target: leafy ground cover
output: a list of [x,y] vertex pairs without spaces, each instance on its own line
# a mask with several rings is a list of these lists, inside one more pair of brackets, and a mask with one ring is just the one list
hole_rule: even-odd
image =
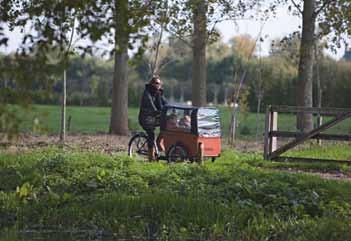
[[[70,133],[87,133],[91,134],[100,133],[107,133],[108,131],[110,115],[110,107],[89,107],[69,106],[67,109],[67,118],[71,115]],[[38,131],[42,133],[58,133],[60,125],[60,107],[58,106],[34,105],[32,109],[26,112],[21,109],[21,116],[23,121],[21,131]],[[258,115],[258,126],[256,126],[256,113],[247,113],[247,115],[240,114],[238,118],[239,122],[237,137],[240,139],[245,139],[252,140],[256,138],[256,128],[258,141],[259,140],[263,139],[265,117],[263,113]],[[296,119],[294,115],[279,114],[278,129],[286,131],[295,131],[295,125]],[[221,112],[222,132],[224,136],[228,135],[231,112],[231,107],[220,107]],[[351,133],[351,119],[339,124],[328,131],[329,133],[342,134]],[[138,108],[132,107],[129,110],[129,125],[131,130],[140,130],[137,120]],[[35,118],[39,120],[39,126],[35,127],[34,123]]]
[[[88,152],[70,151],[64,152],[58,149],[45,149],[40,151],[23,153],[19,155],[0,153],[0,229],[2,233],[0,240],[14,240],[13,235],[30,230],[45,232],[56,231],[66,238],[67,234],[74,240],[102,239],[153,240],[326,240],[351,240],[351,182],[330,180],[307,174],[285,172],[280,170],[286,163],[272,163],[263,161],[259,155],[226,151],[215,163],[207,162],[203,165],[184,163],[170,165],[163,163],[147,163],[129,158],[123,154],[115,155],[105,155]],[[340,166],[342,171],[351,171],[345,166]]]

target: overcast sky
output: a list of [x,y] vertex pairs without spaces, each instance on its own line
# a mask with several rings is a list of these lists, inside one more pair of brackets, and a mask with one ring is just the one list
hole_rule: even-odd
[[[245,34],[250,34],[255,40],[259,33],[262,25],[263,29],[261,37],[263,37],[265,41],[262,43],[261,48],[262,49],[260,54],[263,56],[268,55],[270,44],[272,39],[281,38],[295,31],[299,31],[298,25],[301,25],[301,19],[296,16],[292,16],[288,13],[286,9],[280,9],[276,17],[271,19],[263,24],[259,21],[249,20],[242,20],[238,21],[236,26],[232,21],[223,22],[217,25],[222,34],[223,40],[224,42],[228,42],[229,39],[236,35]],[[4,52],[6,53],[13,52],[17,48],[21,41],[22,34],[17,30],[15,32],[6,32],[10,38],[9,44],[6,48],[5,46],[0,47],[0,52]],[[343,46],[342,48],[338,50],[336,54],[329,51],[326,52],[335,59],[339,59],[343,56],[345,49]]]

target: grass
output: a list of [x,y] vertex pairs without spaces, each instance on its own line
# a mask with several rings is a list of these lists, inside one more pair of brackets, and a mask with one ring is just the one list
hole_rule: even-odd
[[[110,112],[111,112],[110,108],[104,107],[83,107],[74,106],[70,107],[67,107],[67,114],[66,112],[67,119],[71,116],[70,132],[78,133],[89,133],[108,132],[109,124]],[[23,119],[22,127],[21,131],[33,131],[33,123],[35,118],[39,119],[41,124],[41,128],[49,133],[58,133],[60,129],[61,109],[57,106],[34,105],[32,109],[24,112],[21,119]],[[129,111],[132,122],[132,127],[136,127],[135,118],[137,115],[138,111],[136,108],[130,108]]]
[[[346,176],[351,177],[351,160],[349,164],[334,162],[324,162],[323,159],[327,159],[338,160],[342,159],[345,160],[350,160],[351,158],[349,158],[351,150],[348,145],[334,145],[327,148],[315,147],[314,146],[315,150],[307,150],[289,151],[286,156],[310,158],[321,158],[321,161],[317,162],[295,162],[291,161],[287,162],[283,162],[269,161],[263,160],[259,157],[256,158],[256,154],[250,157],[246,158],[244,162],[250,166],[279,171],[286,170],[297,170],[309,172],[332,173],[341,173]],[[325,156],[321,156],[319,150],[323,150]]]
[[[278,164],[264,161],[258,154],[244,154],[226,150],[215,163],[207,162],[203,165],[182,163],[170,165],[163,163],[147,163],[132,159],[122,154],[111,156],[93,153],[73,151],[67,152],[57,149],[45,149],[40,151],[24,153],[19,155],[0,154],[0,228],[3,232],[1,240],[16,240],[19,230],[52,230],[70,232],[72,240],[102,239],[155,240],[315,240],[351,240],[351,182],[325,180],[315,176],[277,171]],[[289,164],[281,162],[280,167]]]
[[305,144],[304,148],[301,149],[297,151],[293,150],[287,152],[282,156],[301,157],[309,158],[324,159],[347,160],[351,160],[351,143],[343,142],[345,143],[327,143],[325,141],[322,145],[318,145],[312,142],[309,142],[311,143]]
[[[91,133],[108,132],[109,125],[110,111],[111,111],[109,107],[87,107],[69,106],[67,109],[67,119],[70,115],[72,118],[70,128],[70,132],[78,133]],[[36,129],[43,132],[52,133],[58,133],[60,126],[60,107],[56,106],[34,105],[32,109],[28,111],[18,110],[23,121],[21,127],[21,131],[33,131],[34,118],[38,118],[40,122],[39,128]],[[252,140],[256,138],[256,113],[248,113],[245,117],[243,114],[239,115],[239,126],[237,132],[237,137],[240,139],[245,139]],[[291,131],[295,131],[295,116],[284,114],[279,114],[278,130]],[[231,113],[231,107],[220,107],[222,126],[222,132],[225,137],[228,135]],[[343,134],[351,133],[351,120],[346,120],[328,131],[328,133]],[[138,108],[132,107],[129,110],[129,126],[131,130],[140,130],[138,122]],[[263,138],[265,117],[262,112],[258,117],[258,131],[257,138],[262,141]]]

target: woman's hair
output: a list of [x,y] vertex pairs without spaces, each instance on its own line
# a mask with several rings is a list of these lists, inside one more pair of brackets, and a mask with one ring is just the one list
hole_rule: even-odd
[[160,77],[156,75],[157,76],[153,76],[150,80],[149,83],[151,84],[155,83],[159,78],[160,80]]

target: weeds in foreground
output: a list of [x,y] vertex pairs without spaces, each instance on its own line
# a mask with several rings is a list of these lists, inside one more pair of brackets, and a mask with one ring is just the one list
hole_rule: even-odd
[[314,176],[273,171],[277,164],[265,162],[256,154],[243,154],[227,151],[215,163],[207,162],[203,165],[187,164],[144,163],[122,155],[112,156],[90,153],[64,152],[54,149],[48,149],[43,151],[16,155],[0,154],[0,229],[4,232],[8,230],[53,230],[79,234],[79,230],[94,230],[84,234],[109,238],[123,238],[131,240],[314,240],[351,240],[350,228],[351,224],[351,183],[326,180]]

